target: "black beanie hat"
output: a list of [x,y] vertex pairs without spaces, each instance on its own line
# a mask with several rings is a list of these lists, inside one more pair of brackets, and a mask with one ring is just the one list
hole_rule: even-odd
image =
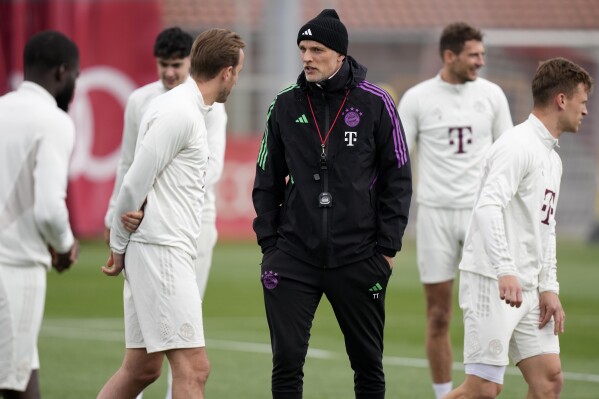
[[348,41],[348,35],[347,30],[343,23],[341,22],[337,13],[334,9],[324,9],[319,15],[302,26],[298,33],[297,44],[304,40],[311,40],[316,41],[334,50],[343,55],[347,55]]

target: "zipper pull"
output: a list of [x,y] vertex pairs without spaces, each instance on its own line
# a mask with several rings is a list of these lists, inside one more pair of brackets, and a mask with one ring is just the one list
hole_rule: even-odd
[[326,161],[325,144],[321,144],[322,149],[321,158],[321,169],[323,170],[327,169]]

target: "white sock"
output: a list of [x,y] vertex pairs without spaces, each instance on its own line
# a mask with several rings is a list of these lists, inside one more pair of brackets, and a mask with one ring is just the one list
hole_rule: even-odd
[[138,399],[142,399],[143,395],[143,391],[135,398]]
[[432,385],[434,390],[436,399],[440,399],[445,395],[449,393],[452,389],[453,388],[452,381],[447,382],[439,384],[435,384],[435,383]]
[[165,399],[172,399],[172,385],[173,381],[172,376],[172,372],[169,364],[168,372],[167,385],[167,390]]

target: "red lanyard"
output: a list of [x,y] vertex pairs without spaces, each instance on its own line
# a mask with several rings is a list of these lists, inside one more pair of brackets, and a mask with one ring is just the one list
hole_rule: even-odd
[[323,139],[312,107],[311,100],[307,94],[307,98],[309,105],[310,110],[312,114],[313,118],[321,143],[323,151],[324,156],[324,149],[326,145],[326,142],[330,134],[334,127],[347,99],[349,94],[349,90],[348,90],[341,105],[331,126],[327,134],[324,139]]

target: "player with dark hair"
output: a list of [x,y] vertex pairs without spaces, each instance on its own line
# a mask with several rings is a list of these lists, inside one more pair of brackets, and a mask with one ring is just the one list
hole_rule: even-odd
[[64,35],[55,31],[44,31],[30,38],[24,50],[24,81],[17,90],[0,97],[0,201],[0,396],[7,398],[36,399],[40,397],[38,375],[39,364],[37,342],[44,309],[47,270],[51,267],[62,273],[78,259],[78,245],[72,233],[65,201],[68,176],[68,166],[75,139],[75,126],[66,112],[73,95],[79,71],[79,53],[76,45]]
[[479,71],[486,63],[481,31],[464,23],[452,23],[443,30],[438,44],[443,66],[438,75],[409,89],[400,100],[398,111],[403,121],[409,150],[417,149],[419,175],[417,191],[417,257],[420,279],[424,287],[426,306],[426,350],[436,399],[452,389],[452,352],[450,336],[453,285],[461,255],[467,225],[474,202],[475,189],[483,155],[502,132],[513,126],[506,96],[498,85],[478,76]]
[[188,57],[193,43],[193,39],[192,36],[178,27],[173,27],[163,30],[157,37],[154,46],[153,54],[158,59],[183,59]]

